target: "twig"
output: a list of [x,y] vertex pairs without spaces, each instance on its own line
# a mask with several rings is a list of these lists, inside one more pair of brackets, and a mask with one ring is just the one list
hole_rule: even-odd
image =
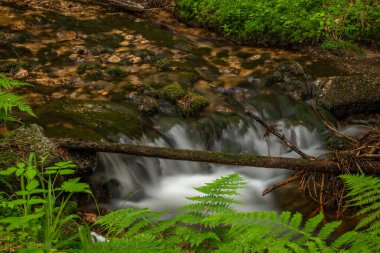
[[262,196],[264,196],[281,187],[296,180],[300,178],[302,176],[299,174],[287,178],[273,185],[266,189],[262,192]]
[[295,152],[301,156],[302,158],[310,160],[316,160],[316,158],[308,155],[303,152],[294,145],[281,133],[273,127],[271,126],[255,114],[252,111],[245,107],[239,102],[234,98],[232,96],[228,96],[228,97],[232,104],[236,106],[238,109],[242,111],[250,117],[252,118],[263,126],[273,134],[278,137],[281,141]]
[[353,142],[357,143],[358,141],[355,139],[349,136],[343,134],[336,129],[328,123],[326,121],[317,109],[314,101],[309,101],[309,103],[318,117],[322,122],[326,128],[327,128],[338,135],[343,137]]

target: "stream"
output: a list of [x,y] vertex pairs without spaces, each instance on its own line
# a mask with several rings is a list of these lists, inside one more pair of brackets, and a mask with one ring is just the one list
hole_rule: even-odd
[[[299,157],[275,137],[266,135],[266,131],[262,126],[238,112],[225,100],[226,93],[236,97],[264,120],[281,130],[283,134],[305,153],[318,157],[326,152],[322,147],[327,131],[309,106],[301,100],[296,101],[290,98],[286,88],[268,85],[266,80],[282,66],[296,63],[302,67],[302,80],[312,83],[319,77],[341,75],[332,62],[319,60],[298,52],[272,48],[256,48],[229,44],[222,41],[210,40],[165,29],[146,20],[134,17],[124,13],[110,13],[100,7],[94,7],[85,12],[74,3],[66,12],[56,12],[43,7],[31,10],[10,2],[4,3],[0,2],[1,23],[0,36],[4,42],[0,49],[0,68],[14,75],[21,74],[20,69],[27,69],[25,80],[36,85],[17,90],[32,106],[38,118],[26,118],[25,122],[41,124],[50,137],[67,137],[138,144],[152,146],[241,153],[250,153],[267,156]],[[100,153],[90,182],[97,188],[101,206],[113,209],[131,206],[146,207],[156,210],[173,210],[189,202],[185,197],[197,194],[193,188],[235,171],[246,177],[247,187],[241,193],[240,199],[247,204],[236,207],[244,211],[269,210],[299,210],[308,214],[316,208],[316,204],[306,197],[302,198],[295,185],[286,186],[264,197],[260,195],[267,187],[289,176],[291,172],[284,170],[218,165]],[[210,101],[210,105],[196,117],[184,117],[179,114],[174,105],[155,95],[163,86],[176,82],[186,89],[199,93]],[[136,96],[148,96],[158,103],[157,111],[141,109],[150,106],[135,100]],[[338,124],[327,112],[323,112],[330,122]]]

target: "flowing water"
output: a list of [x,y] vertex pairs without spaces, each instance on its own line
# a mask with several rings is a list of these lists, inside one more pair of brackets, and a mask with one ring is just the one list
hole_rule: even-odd
[[[261,85],[262,78],[282,64],[292,62],[299,62],[310,81],[318,77],[337,75],[332,63],[316,59],[300,53],[277,49],[244,47],[173,32],[152,24],[148,21],[132,17],[124,13],[110,13],[100,8],[85,12],[73,3],[72,11],[56,12],[42,8],[35,10],[26,9],[14,4],[5,4],[0,1],[1,23],[0,31],[5,39],[16,38],[11,44],[1,44],[0,64],[21,61],[30,64],[28,81],[37,85],[19,91],[32,105],[39,119],[26,119],[43,125],[48,135],[58,137],[78,137],[86,139],[117,141],[121,143],[133,143],[151,146],[206,150],[274,156],[298,157],[273,136],[267,137],[265,129],[250,119],[234,110],[220,91],[231,92],[258,114],[261,118],[277,127],[298,147],[309,155],[319,156],[323,154],[322,141],[326,132],[318,119],[304,102],[295,102],[279,89]],[[149,207],[153,209],[173,209],[188,202],[185,197],[197,194],[193,188],[230,173],[237,172],[246,177],[247,188],[242,191],[241,199],[248,205],[239,206],[239,210],[280,210],[288,208],[276,192],[262,198],[261,193],[265,188],[290,174],[285,170],[218,165],[100,153],[92,180],[102,192],[104,205],[114,208],[129,206]],[[171,82],[178,82],[185,88],[198,91],[212,103],[199,117],[185,118],[178,115],[172,105],[159,99],[160,106],[158,114],[148,115],[138,111],[136,106],[128,98],[132,92],[139,91],[148,84],[156,90]],[[111,68],[118,67],[129,74],[124,78],[113,78],[107,75],[97,80],[77,72],[78,66],[84,62],[97,65],[98,71],[104,74]],[[171,64],[169,69],[163,71],[152,58],[168,60]],[[288,202],[302,202],[298,195],[286,195]],[[24,29],[11,26],[18,22],[24,22]],[[111,62],[110,56],[117,56],[118,60]]]

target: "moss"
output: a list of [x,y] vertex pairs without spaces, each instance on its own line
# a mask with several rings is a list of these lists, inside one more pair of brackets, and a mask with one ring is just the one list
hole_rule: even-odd
[[62,237],[65,238],[69,238],[78,233],[79,228],[79,224],[75,221],[74,220],[70,220],[62,225],[62,227],[60,231]]
[[180,99],[184,96],[186,92],[182,87],[181,85],[177,83],[173,83],[162,88],[161,90],[161,94],[164,99],[173,102],[175,102]]
[[75,213],[78,207],[78,203],[74,201],[68,201],[64,209],[63,210],[63,215],[67,216]]
[[88,73],[87,72],[86,78],[87,80],[94,81],[102,80],[104,78],[103,73],[101,70],[97,69],[92,71]]
[[334,150],[344,150],[348,148],[351,144],[350,141],[345,138],[334,134],[331,134],[324,139],[324,144],[326,148]]
[[167,58],[165,57],[156,61],[155,66],[161,71],[168,71],[173,69],[172,64],[170,60]]
[[88,70],[93,69],[93,67],[90,63],[86,62],[82,62],[84,63],[79,64],[77,68],[77,73],[79,74],[83,74]]
[[5,146],[4,150],[1,150],[0,155],[0,168],[5,168],[12,165],[16,164],[17,160],[15,159],[17,158],[13,150],[8,147],[5,147],[8,145],[5,143],[1,143],[0,146],[1,149],[3,149],[3,145]]
[[199,114],[199,112],[209,105],[209,100],[204,97],[198,94],[191,92],[189,92],[181,99],[177,101],[177,104],[181,114],[184,116],[193,116]]
[[18,72],[21,69],[25,69],[30,70],[31,66],[29,63],[25,62],[6,62],[2,64],[0,64],[0,72],[9,73],[13,74]]
[[112,68],[108,70],[107,69],[107,74],[108,74],[113,77],[116,78],[120,78],[125,77],[129,74],[127,72],[119,68],[115,67],[116,68]]

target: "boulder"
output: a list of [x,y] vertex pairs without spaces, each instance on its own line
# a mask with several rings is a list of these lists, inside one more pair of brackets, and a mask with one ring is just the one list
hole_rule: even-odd
[[317,79],[317,85],[319,89],[319,92],[317,96],[317,104],[332,112],[337,119],[345,118],[351,115],[358,114],[363,114],[380,113],[380,75],[375,75],[365,76],[357,75],[355,76],[340,76],[321,78]]
[[135,109],[135,106],[126,103],[120,104],[106,101],[96,100],[81,100],[57,99],[45,106],[35,110],[36,114],[40,117],[38,122],[43,125],[49,136],[60,137],[80,138],[90,140],[99,140],[103,138],[112,141],[119,141],[120,135],[133,139],[141,136],[143,127],[146,126],[146,119],[140,112]]

